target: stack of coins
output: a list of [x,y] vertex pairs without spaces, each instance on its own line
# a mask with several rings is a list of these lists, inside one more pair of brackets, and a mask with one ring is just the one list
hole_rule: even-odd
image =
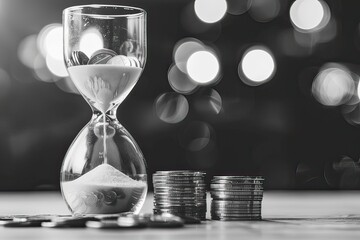
[[263,196],[263,186],[264,178],[259,176],[252,177],[250,176],[214,176],[210,184],[212,201],[211,206],[211,215],[213,220],[233,221],[242,220],[261,220],[261,207]]
[[197,218],[202,220],[206,220],[206,193],[205,174],[204,172],[186,171],[158,171],[153,175],[154,193],[154,214],[170,213],[182,217],[190,217]]

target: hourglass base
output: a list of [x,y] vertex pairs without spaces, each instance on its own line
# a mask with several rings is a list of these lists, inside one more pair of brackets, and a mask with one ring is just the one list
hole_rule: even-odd
[[103,115],[94,115],[92,121],[86,126],[82,130],[74,141],[65,157],[61,174],[61,187],[64,198],[71,212],[76,215],[107,214],[113,214],[127,212],[138,213],[143,205],[147,191],[147,179],[145,162],[141,152],[137,145],[131,136],[115,119],[108,116],[103,118]]

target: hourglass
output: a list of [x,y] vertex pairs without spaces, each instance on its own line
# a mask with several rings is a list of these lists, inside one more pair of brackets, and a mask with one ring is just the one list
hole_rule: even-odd
[[145,65],[146,57],[146,12],[141,9],[132,7],[111,5],[85,5],[71,7],[64,10],[63,15],[64,37],[64,55],[66,64],[70,77],[81,94],[89,104],[93,112],[91,120],[80,132],[72,143],[65,156],[61,171],[61,188],[63,196],[71,212],[76,215],[105,214],[112,214],[125,212],[138,213],[143,205],[147,191],[147,183],[146,164],[142,153],[136,142],[129,133],[117,120],[116,113],[118,107],[132,90],[139,78]]

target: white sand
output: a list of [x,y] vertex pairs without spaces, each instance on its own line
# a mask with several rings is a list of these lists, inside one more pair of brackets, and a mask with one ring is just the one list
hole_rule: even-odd
[[80,185],[90,185],[94,187],[96,186],[107,187],[130,188],[134,188],[145,187],[146,185],[144,182],[135,180],[129,177],[112,166],[108,164],[101,164],[85,174],[73,181],[67,182],[63,184]]

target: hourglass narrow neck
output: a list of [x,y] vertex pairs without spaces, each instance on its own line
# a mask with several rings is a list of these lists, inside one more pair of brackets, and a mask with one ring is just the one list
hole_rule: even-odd
[[[117,111],[117,107],[114,107],[114,108],[110,110],[105,113],[106,119],[107,119],[114,122],[114,121],[118,122],[116,115]],[[93,112],[92,121],[98,121],[99,119],[103,119],[103,112],[102,112],[98,110],[93,108]]]

